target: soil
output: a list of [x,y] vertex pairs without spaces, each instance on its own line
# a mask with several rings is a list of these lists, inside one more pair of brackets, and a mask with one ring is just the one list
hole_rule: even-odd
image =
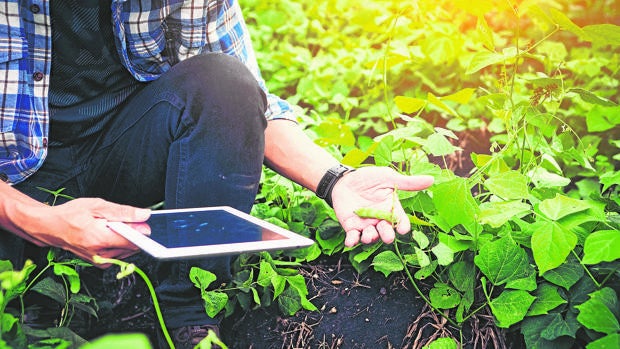
[[[439,337],[452,337],[464,343],[464,348],[523,348],[522,339],[509,333],[504,333],[493,325],[492,317],[484,314],[472,318],[465,323],[461,338],[458,330],[432,311],[418,295],[404,275],[395,273],[387,277],[371,269],[361,274],[356,273],[343,255],[319,259],[299,269],[307,281],[309,293],[308,298],[320,311],[300,311],[293,316],[284,316],[276,305],[249,311],[239,310],[222,322],[221,335],[224,342],[231,348],[255,349],[290,348],[420,348]],[[103,282],[92,283],[86,278],[84,282],[93,285],[101,285],[98,289],[89,288],[99,303],[98,319],[84,314],[78,310],[71,326],[77,333],[87,339],[92,339],[108,333],[141,332],[149,336],[155,348],[159,348],[157,337],[159,329],[148,291],[143,282],[134,275],[124,279],[116,280],[114,267],[104,272],[90,274],[90,278],[103,278]]]

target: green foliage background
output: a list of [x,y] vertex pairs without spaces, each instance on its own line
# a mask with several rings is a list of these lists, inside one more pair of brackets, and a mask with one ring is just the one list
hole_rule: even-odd
[[[315,310],[299,268],[323,255],[344,254],[359,272],[371,268],[386,275],[404,273],[418,294],[451,326],[453,337],[438,339],[434,345],[451,347],[461,340],[463,324],[491,314],[498,329],[521,333],[528,348],[620,347],[620,188],[620,26],[619,3],[613,0],[469,1],[240,0],[263,74],[270,89],[299,107],[299,123],[316,142],[351,166],[388,165],[403,173],[433,175],[436,183],[426,191],[399,194],[414,230],[389,246],[381,243],[345,249],[343,233],[330,208],[314,194],[266,169],[253,214],[317,240],[311,248],[283,253],[242,255],[233,263],[234,278],[229,284],[213,289],[215,275],[194,268],[189,276],[201,291],[208,315],[277,304],[283,313],[291,315],[302,309]],[[56,261],[52,250],[43,269],[52,269],[56,279],[43,278],[31,263],[16,272],[9,262],[0,260],[0,347],[60,348],[77,347],[85,342],[69,329],[71,314],[78,309],[94,315],[97,301],[81,294],[78,271],[86,267],[80,260]],[[63,306],[59,328],[36,330],[21,326],[24,314],[23,296],[28,290],[45,294]],[[150,346],[144,336],[107,336],[88,347],[108,347],[117,343],[143,348]],[[455,160],[465,163],[466,173],[457,175],[450,169]],[[483,149],[467,149],[472,142],[484,145]]]

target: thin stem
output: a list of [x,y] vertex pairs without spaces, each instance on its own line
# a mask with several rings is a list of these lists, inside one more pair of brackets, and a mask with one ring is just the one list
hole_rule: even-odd
[[418,294],[431,308],[434,312],[438,314],[445,319],[451,324],[457,328],[460,328],[459,324],[458,324],[452,319],[446,315],[433,305],[431,302],[421,290],[415,281],[415,280],[408,269],[407,265],[402,256],[399,249],[397,240],[395,240],[394,243],[395,250],[400,260],[404,267],[404,270],[409,280],[415,289]]
[[134,265],[120,260],[102,257],[97,255],[93,256],[93,262],[100,264],[113,264],[117,265],[122,269],[116,277],[121,278],[126,276],[133,272],[137,273],[143,280],[147,286],[151,297],[153,301],[153,305],[162,331],[170,348],[175,349],[174,343],[173,343],[164,321],[162,312],[155,291],[154,287],[149,278],[140,268]]

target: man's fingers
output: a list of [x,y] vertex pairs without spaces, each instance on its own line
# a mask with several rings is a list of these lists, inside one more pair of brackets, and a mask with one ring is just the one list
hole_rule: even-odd
[[432,185],[434,181],[434,177],[427,175],[417,175],[409,176],[394,172],[392,179],[394,187],[399,190],[414,191],[426,189]]
[[376,226],[376,229],[381,238],[381,239],[384,243],[388,243],[388,244],[393,242],[395,238],[395,232],[390,222],[383,220],[379,222],[378,222]]
[[131,222],[144,222],[150,217],[151,211],[148,209],[139,208],[110,202],[100,199],[84,199],[89,200],[88,204],[92,205],[94,212],[104,218],[110,221]]
[[358,244],[360,240],[361,232],[358,230],[353,229],[346,232],[345,241],[345,246],[350,247],[352,247]]

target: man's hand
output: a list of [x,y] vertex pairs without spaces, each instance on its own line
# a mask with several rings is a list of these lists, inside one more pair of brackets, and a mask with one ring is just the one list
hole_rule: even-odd
[[[92,258],[95,254],[103,257],[121,259],[129,256],[137,252],[138,248],[121,236],[107,227],[107,221],[117,221],[130,223],[138,223],[146,221],[150,215],[150,210],[112,203],[101,199],[89,198],[79,198],[61,205],[49,207],[36,207],[36,213],[31,211],[32,215],[36,214],[37,220],[25,223],[20,227],[29,236],[31,241],[40,246],[54,246],[67,250],[88,261],[92,262]],[[144,225],[135,224],[139,231]]]
[[[395,229],[400,234],[406,234],[410,229],[410,222],[395,194],[395,189],[410,191],[421,190],[429,187],[433,182],[433,177],[424,175],[420,176],[409,176],[403,175],[388,167],[363,167],[342,177],[336,184],[332,192],[332,201],[336,215],[346,233],[345,245],[351,247],[361,242],[366,244],[374,242],[380,238],[386,243],[392,243],[395,238]],[[354,212],[361,208],[371,208],[393,213],[395,224],[387,220],[360,217]]]

